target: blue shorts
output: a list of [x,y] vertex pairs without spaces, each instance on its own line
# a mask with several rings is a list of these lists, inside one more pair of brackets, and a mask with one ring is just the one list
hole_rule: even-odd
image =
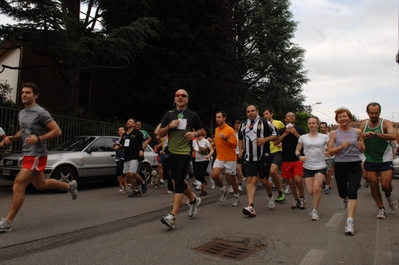
[[364,169],[367,171],[384,171],[393,170],[393,165],[392,161],[387,162],[376,163],[368,162],[364,162]]

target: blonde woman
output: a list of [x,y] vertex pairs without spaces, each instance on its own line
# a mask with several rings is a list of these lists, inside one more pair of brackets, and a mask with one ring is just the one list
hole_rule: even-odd
[[[318,221],[319,219],[318,209],[321,201],[321,187],[326,175],[327,167],[324,156],[325,146],[329,139],[327,135],[318,133],[318,129],[320,125],[319,119],[315,116],[311,116],[308,120],[307,124],[309,129],[309,133],[299,137],[295,153],[301,162],[303,162],[304,172],[304,179],[307,192],[313,197],[313,209],[310,215],[312,221]],[[304,155],[302,157],[301,153],[302,147]]]
[[345,233],[349,235],[354,235],[354,217],[357,206],[357,193],[362,175],[362,168],[360,155],[365,149],[362,133],[361,129],[351,128],[352,114],[347,108],[340,108],[335,111],[335,119],[339,125],[338,129],[330,132],[328,146],[328,152],[331,156],[335,155],[335,177],[339,195],[342,199],[340,208],[344,211],[347,207],[348,216],[345,227]]

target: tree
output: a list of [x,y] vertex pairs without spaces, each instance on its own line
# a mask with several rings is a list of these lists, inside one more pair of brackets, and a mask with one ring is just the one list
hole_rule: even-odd
[[[0,13],[9,16],[20,23],[13,25],[0,25],[0,34],[3,41],[12,43],[14,49],[25,47],[31,51],[48,57],[53,62],[49,66],[52,70],[54,80],[56,81],[58,72],[62,78],[62,85],[56,82],[54,88],[65,100],[66,108],[77,114],[79,110],[79,98],[80,76],[82,72],[93,74],[99,69],[106,68],[118,68],[125,67],[133,61],[135,55],[142,51],[147,38],[157,37],[155,30],[157,26],[156,18],[141,16],[131,20],[129,24],[117,28],[107,27],[101,27],[103,14],[107,11],[103,8],[109,6],[111,1],[107,0],[77,0],[43,1],[39,0],[33,1],[11,1],[1,0]],[[119,0],[117,5],[133,1]],[[81,12],[81,7],[86,7],[85,11]],[[144,0],[132,2],[146,2]]]
[[240,75],[246,86],[248,93],[247,97],[250,102],[257,104],[262,107],[271,106],[277,114],[282,115],[289,111],[301,111],[304,98],[302,94],[302,85],[307,82],[306,73],[303,69],[304,55],[305,51],[291,41],[294,35],[296,29],[297,23],[292,20],[293,16],[289,10],[290,2],[287,0],[240,0],[234,10],[236,38],[236,56],[241,65],[241,70]]
[[10,96],[12,89],[7,80],[0,80],[0,107],[17,107],[17,106],[13,101]]

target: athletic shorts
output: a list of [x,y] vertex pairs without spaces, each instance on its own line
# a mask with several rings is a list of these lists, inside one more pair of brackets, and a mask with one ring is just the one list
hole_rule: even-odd
[[242,158],[239,158],[238,154],[237,157],[237,164],[243,164],[244,162]]
[[393,169],[393,165],[392,161],[390,161],[388,162],[375,163],[369,162],[364,162],[364,169],[367,171],[386,171],[391,170]]
[[324,175],[325,177],[327,170],[327,168],[320,169],[316,170],[312,170],[304,168],[303,169],[303,174],[304,172],[303,178],[308,178],[313,177],[316,175],[314,174],[320,173]]
[[22,168],[31,170],[35,170],[39,172],[44,172],[44,168],[45,170],[47,160],[47,156],[24,156],[22,162]]
[[139,164],[140,162],[138,160],[134,159],[135,160],[125,161],[124,164],[123,172],[124,174],[129,173],[136,173],[138,172]]
[[279,167],[281,167],[282,163],[282,152],[279,151],[279,152],[272,153],[271,156],[271,164],[274,164],[278,166]]
[[329,158],[325,159],[325,160],[327,167],[327,171],[331,171],[332,170],[333,162],[333,158]]
[[164,158],[164,154],[161,154],[159,155],[158,164],[163,164]]
[[282,164],[282,168],[281,173],[282,178],[287,178],[285,179],[293,178],[296,176],[303,176],[303,164],[302,162],[298,160],[299,161],[284,162],[283,160]]
[[237,162],[235,161],[223,161],[216,159],[213,165],[213,168],[223,168],[227,174],[232,175],[236,175],[236,168]]
[[267,178],[269,177],[269,173],[271,164],[270,162],[272,157],[268,157],[264,156],[258,161],[244,161],[243,167],[243,171],[244,171],[246,176],[251,177],[259,176],[262,179],[266,177]]

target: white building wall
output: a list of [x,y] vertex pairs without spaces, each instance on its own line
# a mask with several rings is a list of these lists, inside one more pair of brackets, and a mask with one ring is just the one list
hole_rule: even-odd
[[6,81],[10,86],[12,89],[11,95],[11,99],[15,102],[17,102],[18,81],[18,77],[20,72],[20,70],[14,70],[6,68],[2,68],[4,67],[1,65],[6,65],[12,67],[19,67],[20,62],[21,50],[19,49],[12,49],[0,58],[0,71],[4,70],[0,75],[0,81],[2,82]]

